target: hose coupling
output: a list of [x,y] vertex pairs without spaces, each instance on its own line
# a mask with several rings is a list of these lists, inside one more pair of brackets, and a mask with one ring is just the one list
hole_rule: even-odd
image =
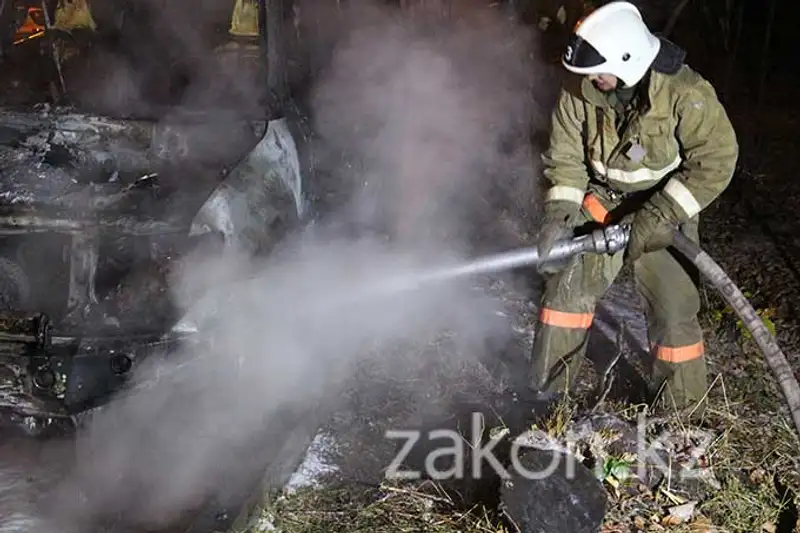
[[624,249],[628,242],[630,235],[630,226],[626,225],[613,225],[592,231],[592,238],[595,252],[613,254]]

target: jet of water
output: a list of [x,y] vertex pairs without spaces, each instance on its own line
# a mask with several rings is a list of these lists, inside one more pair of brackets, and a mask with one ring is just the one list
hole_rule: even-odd
[[[440,283],[466,277],[506,271],[525,266],[534,266],[542,263],[537,247],[524,247],[518,249],[477,258],[464,263],[439,267],[388,280],[381,280],[378,284],[367,287],[353,296],[354,299],[374,297],[384,297],[407,291],[420,289],[429,284]],[[546,262],[554,263],[566,260],[583,253],[616,253],[624,248],[629,237],[628,227],[618,226],[610,226],[575,238],[566,239],[555,242]]]
[[[327,290],[324,297],[306,305],[299,305],[288,311],[299,321],[335,312],[340,308],[371,304],[381,299],[388,300],[408,292],[421,290],[465,278],[486,274],[502,272],[526,266],[534,266],[542,262],[536,246],[526,247],[481,257],[469,261],[429,268],[409,270],[402,270],[397,274],[387,277],[368,275],[359,282],[339,284],[335,290]],[[584,253],[616,253],[624,248],[629,237],[629,228],[621,226],[609,226],[578,237],[556,241],[546,262],[559,262]],[[236,283],[236,289],[226,285],[217,287],[192,309],[176,327],[176,331],[197,331],[203,316],[212,317],[218,305],[216,301],[233,298],[238,294],[246,294],[259,284],[259,278]]]

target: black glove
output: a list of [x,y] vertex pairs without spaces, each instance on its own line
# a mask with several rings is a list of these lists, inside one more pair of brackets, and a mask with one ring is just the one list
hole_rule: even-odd
[[562,271],[566,264],[563,260],[556,263],[546,261],[555,242],[572,236],[574,231],[575,223],[580,207],[572,202],[553,201],[545,204],[545,211],[542,223],[537,238],[537,247],[540,260],[536,270],[541,274],[553,274]]
[[643,207],[622,221],[622,224],[630,223],[631,227],[630,238],[626,250],[626,256],[629,261],[635,261],[645,253],[651,252],[667,248],[673,243],[673,231],[678,228],[676,223],[668,219],[657,209],[646,203]]

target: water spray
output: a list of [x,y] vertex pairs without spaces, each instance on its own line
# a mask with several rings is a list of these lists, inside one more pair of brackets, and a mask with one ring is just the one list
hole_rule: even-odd
[[[536,266],[542,262],[537,247],[533,246],[485,256],[456,264],[428,268],[401,276],[384,278],[368,283],[345,287],[330,296],[328,304],[309,309],[295,308],[298,320],[307,314],[336,312],[336,309],[350,305],[359,305],[374,299],[396,297],[405,292],[420,290],[432,284],[439,284],[477,275],[495,273],[522,267]],[[739,317],[758,345],[777,380],[789,408],[797,433],[800,437],[800,387],[788,362],[773,336],[742,292],[719,265],[695,243],[676,230],[673,236],[672,247],[695,265],[702,274],[713,286]],[[630,235],[630,227],[625,225],[610,225],[580,236],[555,242],[545,262],[559,263],[586,253],[611,254],[622,252],[627,245]],[[231,295],[229,287],[226,292]]]
[[[497,272],[525,266],[534,266],[542,262],[536,247],[526,247],[511,251],[480,258],[458,266],[440,268],[412,278],[408,282],[420,284],[447,280],[467,276]],[[629,227],[615,225],[595,230],[589,234],[555,242],[546,261],[556,263],[587,252],[602,254],[607,253],[612,254],[624,249],[629,238]]]
[[[467,277],[500,272],[527,266],[535,266],[542,262],[536,247],[525,247],[514,250],[490,255],[451,265],[428,268],[399,276],[379,279],[371,283],[364,284],[354,291],[350,286],[330,301],[334,305],[356,304],[375,298],[392,296],[405,292],[423,289],[427,285],[452,281]],[[560,262],[585,253],[615,253],[622,250],[627,242],[629,229],[621,226],[609,226],[575,238],[555,241],[546,262]]]

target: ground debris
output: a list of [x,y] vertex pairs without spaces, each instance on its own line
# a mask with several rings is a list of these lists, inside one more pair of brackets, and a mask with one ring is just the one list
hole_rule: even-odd
[[570,463],[568,455],[557,451],[529,448],[518,455],[516,461],[520,467],[513,470],[511,479],[503,483],[501,491],[503,511],[513,528],[523,533],[532,532],[545,532],[596,533],[602,523],[608,504],[607,494],[602,484],[587,467]]
[[[581,463],[591,468],[597,478],[606,482],[615,494],[624,489],[637,490],[637,485],[643,485],[652,490],[666,480],[672,491],[695,495],[705,490],[719,488],[707,458],[708,448],[717,436],[712,432],[697,428],[684,428],[678,432],[658,428],[658,420],[650,421],[644,417],[639,418],[635,425],[611,413],[606,412],[581,416],[570,421],[554,435],[552,425],[546,420],[543,428],[535,427],[515,439],[519,446],[550,450],[556,450],[571,454]],[[696,486],[695,480],[702,480],[708,487]]]
[[279,533],[374,533],[397,533],[413,531],[422,531],[434,533],[507,533],[499,518],[481,509],[464,509],[433,482],[409,483],[385,482],[381,485],[373,486],[348,484],[323,488],[304,488],[277,498],[271,506],[263,509],[247,533],[254,533],[258,531],[273,531]]
[[673,506],[668,509],[668,513],[669,521],[676,524],[689,522],[694,515],[697,502],[692,501],[684,504]]

